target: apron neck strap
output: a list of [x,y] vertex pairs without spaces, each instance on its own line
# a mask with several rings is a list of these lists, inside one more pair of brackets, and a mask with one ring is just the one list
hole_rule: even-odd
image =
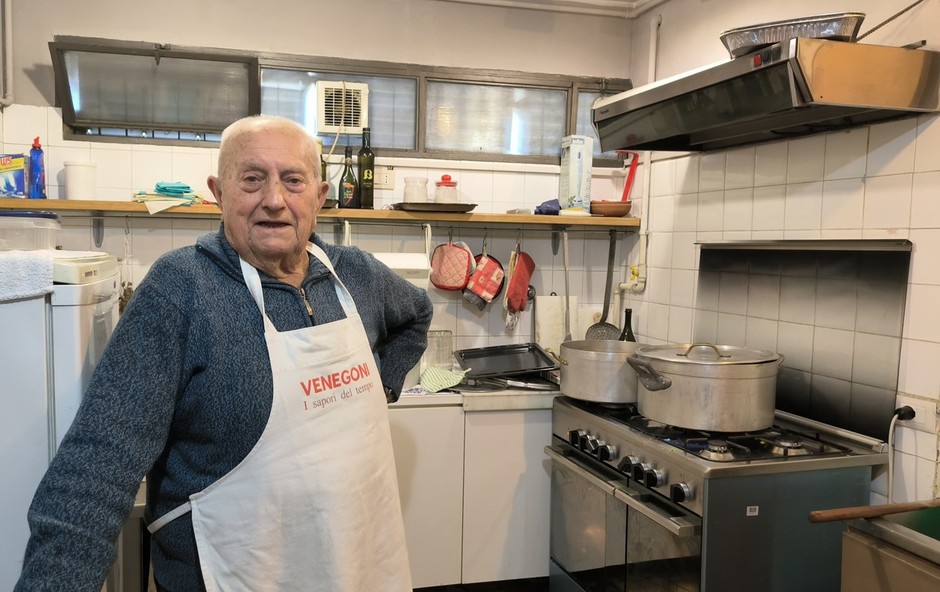
[[[351,295],[338,277],[333,266],[325,252],[320,247],[308,241],[306,250],[326,267],[330,273],[338,299],[343,308],[347,318],[358,313]],[[240,265],[244,280],[252,296],[263,316],[267,319],[264,306],[264,300],[260,277],[258,270],[239,256]]]

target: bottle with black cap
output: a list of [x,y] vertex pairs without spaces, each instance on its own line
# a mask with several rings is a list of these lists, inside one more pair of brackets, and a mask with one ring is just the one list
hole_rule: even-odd
[[626,307],[624,315],[624,323],[622,332],[619,338],[619,341],[637,342],[632,328],[632,309]]

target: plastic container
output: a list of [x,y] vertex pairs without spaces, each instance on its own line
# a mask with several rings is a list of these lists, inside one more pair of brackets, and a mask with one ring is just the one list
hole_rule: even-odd
[[427,187],[428,179],[423,177],[405,177],[404,182],[404,202],[409,203],[426,203],[428,200]]
[[57,236],[61,226],[58,215],[53,212],[31,211],[2,211],[0,215],[0,250],[26,250],[55,249]]
[[441,180],[435,182],[436,186],[435,195],[434,199],[435,203],[451,204],[458,203],[457,182],[452,180],[451,176],[446,174],[441,176]]
[[65,194],[67,199],[76,199],[93,200],[97,198],[96,174],[96,164],[91,162],[81,161],[67,161],[64,163],[65,169]]
[[28,198],[33,199],[42,199],[46,198],[45,185],[45,176],[44,155],[41,146],[39,137],[35,137],[29,155],[29,167]]

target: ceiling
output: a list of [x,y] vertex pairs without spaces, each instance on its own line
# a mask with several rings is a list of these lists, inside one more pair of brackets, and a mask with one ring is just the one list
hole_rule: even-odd
[[668,1],[669,0],[440,0],[445,1],[512,8],[519,8],[553,12],[560,12],[619,17],[630,19],[655,6]]

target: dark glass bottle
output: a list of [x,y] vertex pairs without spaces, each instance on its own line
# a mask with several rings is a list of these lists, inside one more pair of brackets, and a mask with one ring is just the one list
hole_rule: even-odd
[[344,168],[340,180],[338,188],[338,205],[342,208],[361,208],[360,202],[358,186],[356,175],[353,169],[352,160],[352,148],[348,145],[345,149]]
[[369,127],[364,127],[362,133],[362,146],[358,153],[358,181],[359,187],[361,208],[366,209],[373,209],[374,205],[374,167],[375,157],[371,147],[371,133]]
[[624,323],[622,332],[619,338],[619,341],[637,342],[632,328],[632,309],[626,307],[624,315]]

